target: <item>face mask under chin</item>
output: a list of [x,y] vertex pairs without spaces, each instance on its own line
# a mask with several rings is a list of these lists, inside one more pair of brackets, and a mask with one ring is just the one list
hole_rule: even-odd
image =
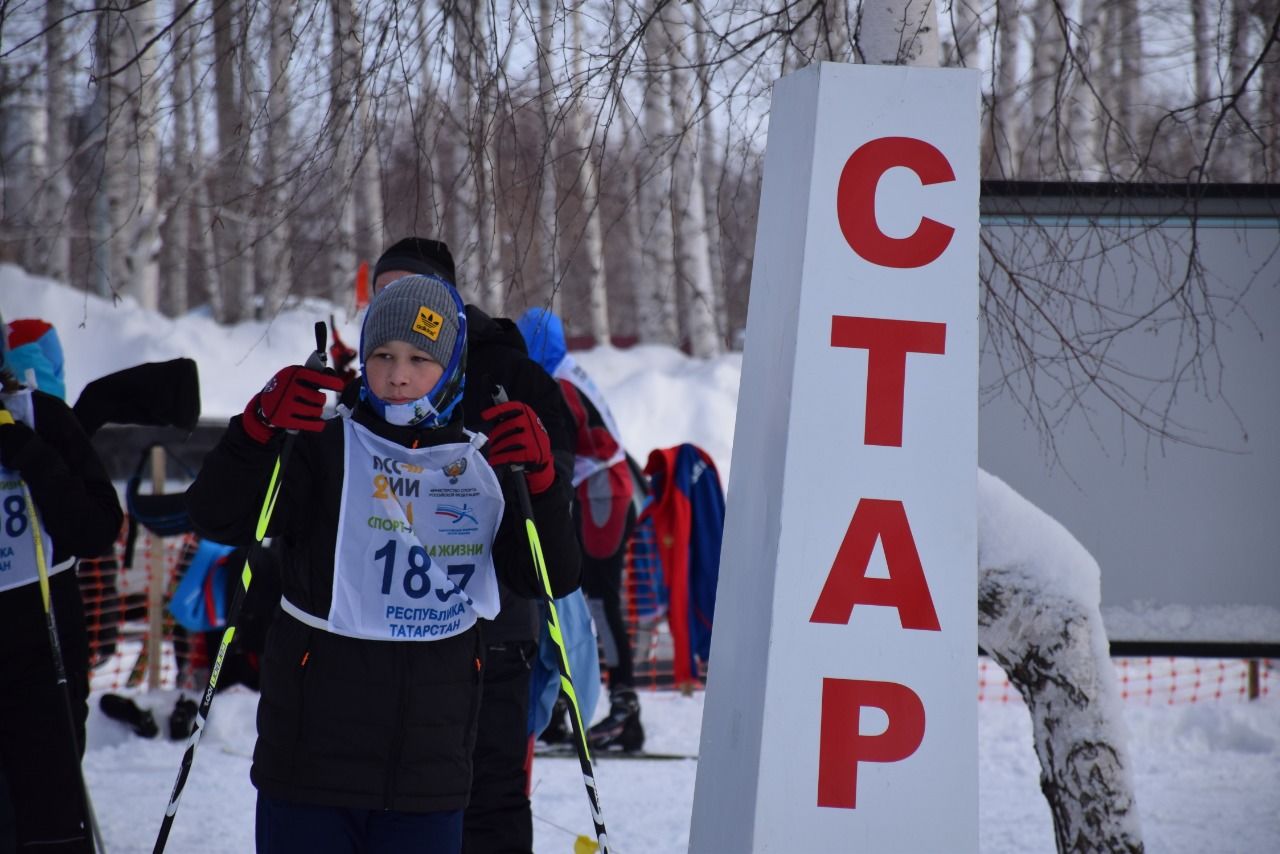
[[429,402],[427,395],[415,401],[402,404],[383,404],[381,417],[392,425],[401,426],[407,426],[419,424],[437,413]]

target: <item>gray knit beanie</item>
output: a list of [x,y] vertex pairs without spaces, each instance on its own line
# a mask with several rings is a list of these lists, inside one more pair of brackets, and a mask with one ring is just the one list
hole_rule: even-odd
[[448,366],[458,337],[460,301],[451,286],[435,276],[414,275],[398,279],[378,292],[370,303],[362,329],[361,358],[362,364],[378,346],[393,340],[405,341],[422,350],[441,365]]

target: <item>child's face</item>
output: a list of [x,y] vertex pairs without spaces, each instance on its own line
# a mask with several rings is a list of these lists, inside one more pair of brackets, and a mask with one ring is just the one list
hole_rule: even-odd
[[444,368],[424,351],[404,341],[392,340],[378,347],[367,358],[365,368],[369,388],[380,399],[387,403],[398,404],[414,401],[427,394],[443,375]]

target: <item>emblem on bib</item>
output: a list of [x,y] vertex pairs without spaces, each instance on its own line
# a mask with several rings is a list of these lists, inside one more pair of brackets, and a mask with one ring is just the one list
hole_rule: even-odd
[[467,459],[464,457],[446,465],[443,469],[443,473],[450,478],[450,483],[456,483],[458,478],[467,470]]

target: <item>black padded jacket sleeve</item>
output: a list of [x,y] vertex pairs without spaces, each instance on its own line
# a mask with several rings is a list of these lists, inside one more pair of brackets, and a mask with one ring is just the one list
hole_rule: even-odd
[[235,546],[246,546],[254,541],[257,523],[275,462],[283,447],[284,435],[278,435],[264,445],[248,436],[241,425],[241,416],[235,416],[219,441],[207,455],[196,478],[186,491],[186,503],[196,531],[203,537],[217,542]]
[[[571,509],[571,483],[558,472],[551,487],[540,494],[531,496],[536,533],[553,594],[557,599],[571,592],[580,585],[580,551],[574,530]],[[529,535],[527,531],[514,478],[524,478],[522,473],[505,471],[500,473],[506,506],[494,547],[494,562],[501,580],[515,594],[528,598],[538,598],[543,593],[533,561]]]
[[110,552],[120,530],[123,516],[117,493],[100,460],[71,410],[58,398],[37,391],[33,393],[36,433],[27,443],[15,463],[27,485],[45,527],[54,543],[55,564],[71,557],[96,557]]

